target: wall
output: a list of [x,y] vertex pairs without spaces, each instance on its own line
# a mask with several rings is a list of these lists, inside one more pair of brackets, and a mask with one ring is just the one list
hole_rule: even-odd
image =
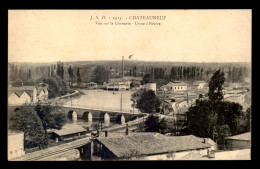
[[182,91],[187,90],[187,86],[179,86],[169,85],[165,88],[167,88],[167,90],[178,91]]
[[251,147],[251,141],[241,140],[227,140],[228,147],[229,149],[233,149],[246,148]]
[[20,105],[26,103],[31,103],[31,98],[26,92],[22,92],[24,93],[19,97],[14,93],[11,94],[8,99],[8,104]]
[[196,88],[201,89],[203,89],[205,84],[207,83],[199,83],[199,86]]
[[149,89],[154,91],[156,95],[156,83],[147,83],[146,85],[146,89]]
[[15,134],[8,136],[8,160],[13,158],[21,156],[25,154],[24,149],[24,134],[22,133],[19,133]]
[[18,104],[19,102],[19,98],[16,94],[12,93],[9,97],[8,100],[8,104]]
[[43,101],[47,100],[48,96],[48,93],[46,93],[42,90],[39,95],[38,98],[38,100]]
[[31,98],[25,91],[20,97],[19,101],[21,104],[26,103],[31,103]]

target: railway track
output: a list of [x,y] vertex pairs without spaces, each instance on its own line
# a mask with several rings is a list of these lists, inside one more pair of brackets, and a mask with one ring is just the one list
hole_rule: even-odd
[[90,142],[89,138],[84,138],[86,139],[77,140],[73,142],[68,143],[58,146],[53,147],[43,150],[42,150],[27,154],[21,157],[12,160],[15,161],[34,161],[46,159],[51,159],[51,157],[64,153],[77,148],[81,146],[85,145]]

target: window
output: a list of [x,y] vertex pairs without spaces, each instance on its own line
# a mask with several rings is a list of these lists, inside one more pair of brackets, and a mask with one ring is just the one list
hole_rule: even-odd
[[179,90],[179,87],[178,88]]

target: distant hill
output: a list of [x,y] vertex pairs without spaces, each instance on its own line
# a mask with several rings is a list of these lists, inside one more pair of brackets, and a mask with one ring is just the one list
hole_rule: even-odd
[[[126,68],[135,66],[140,67],[144,66],[145,67],[150,67],[170,68],[173,66],[196,66],[207,67],[211,67],[212,69],[222,67],[233,67],[242,66],[251,67],[251,63],[247,62],[225,62],[221,63],[217,62],[178,62],[158,61],[144,61],[128,60],[128,59],[124,61],[124,63]],[[64,65],[70,65],[70,64],[75,66],[86,65],[94,66],[101,65],[107,66],[115,68],[116,67],[121,68],[122,64],[122,60],[109,60],[107,61],[82,61],[64,62],[63,61]],[[52,64],[56,64],[56,62],[41,63],[21,62],[12,62],[19,66],[28,67],[48,66]]]

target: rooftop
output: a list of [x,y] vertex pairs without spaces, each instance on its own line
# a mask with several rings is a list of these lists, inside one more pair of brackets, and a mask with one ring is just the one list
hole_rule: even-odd
[[32,96],[33,92],[34,91],[28,90],[9,90],[8,93],[8,98],[12,93],[16,94],[19,98],[25,91],[29,96]]
[[69,135],[69,134],[73,134],[86,131],[87,130],[82,127],[73,127],[75,128],[70,128],[58,130],[52,131],[55,133],[60,136]]
[[118,157],[127,157],[147,155],[156,154],[161,154],[170,152],[174,152],[190,150],[208,148],[212,146],[210,144],[202,143],[202,139],[196,137],[192,135],[186,136],[166,136],[158,133],[146,132],[144,133],[131,133],[128,135],[122,135],[111,137],[107,137],[97,138],[97,140],[107,147],[110,151],[114,153]]
[[183,82],[177,81],[173,82],[170,82],[166,85],[177,86],[187,86],[187,84]]
[[244,140],[251,141],[251,132],[246,132],[248,133],[245,133],[233,136],[229,137],[225,138],[227,139],[238,140]]

